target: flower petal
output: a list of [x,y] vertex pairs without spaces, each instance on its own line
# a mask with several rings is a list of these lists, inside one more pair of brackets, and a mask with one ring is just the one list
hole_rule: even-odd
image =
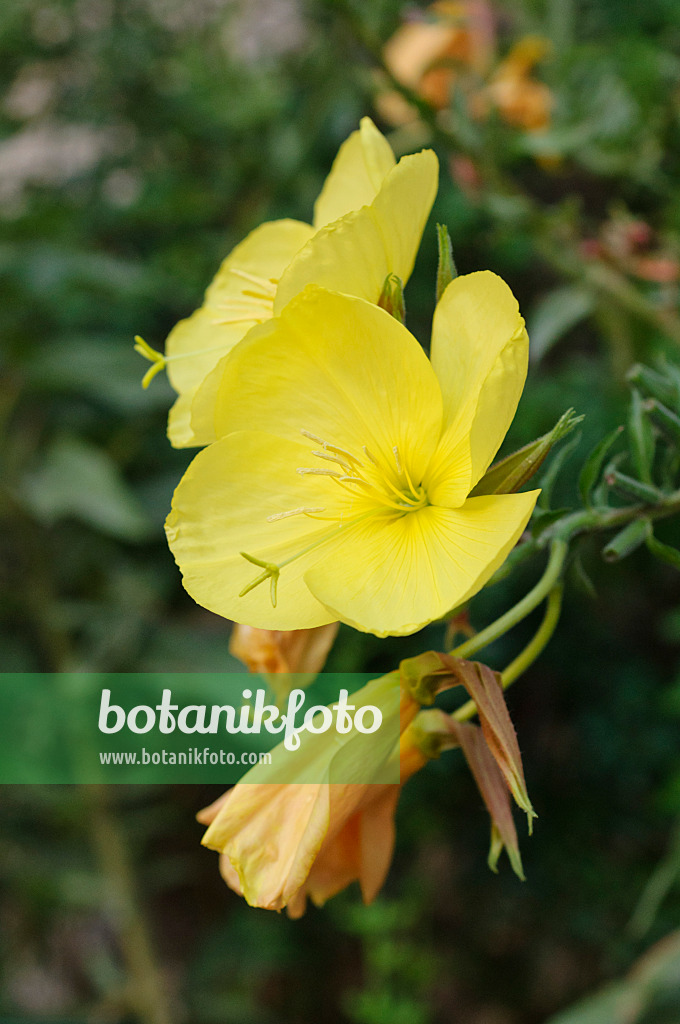
[[361,815],[360,832],[360,868],[359,877],[364,903],[369,904],[374,900],[383,885],[391,863],[396,836],[395,823],[395,812],[401,789],[400,785],[388,785],[380,788],[374,799]]
[[267,516],[303,507],[326,507],[338,516],[343,512],[344,491],[326,476],[302,477],[295,471],[310,459],[306,447],[259,432],[240,432],[213,444],[197,454],[174,493],[172,510],[166,524],[167,539],[183,574],[185,588],[199,604],[225,617],[263,628],[288,630],[316,626],[333,621],[333,617],[309,592],[301,576],[323,550],[316,548],[285,567],[280,577],[278,606],[273,608],[268,580],[240,598],[240,591],[256,578],[261,570],[241,557],[242,550],[262,560],[279,563],[297,553],[335,527],[334,523],[316,522],[301,514],[268,523]]
[[395,157],[389,144],[369,117],[363,117],[358,131],[353,132],[341,146],[315,205],[314,212],[314,226],[317,230],[338,219],[353,210],[357,210],[371,202],[380,188],[385,177],[395,164]]
[[[421,479],[439,438],[441,419],[441,396],[432,368],[420,345],[406,329],[383,310],[365,301],[311,286],[289,304],[279,318],[253,330],[228,359],[217,400],[216,429],[221,437],[245,425],[299,442],[304,430],[365,460],[363,445],[375,456],[393,465],[396,445],[410,472]],[[320,445],[308,440],[306,460],[297,465],[338,468],[331,463],[320,461],[310,453]],[[298,500],[296,505],[321,503]]]
[[441,450],[455,449],[465,435],[469,434],[472,464],[471,486],[477,482],[490,464],[513,419],[526,377],[528,358],[528,339],[516,300],[506,284],[489,270],[457,277],[446,289],[437,307],[434,318],[431,360],[442,389],[445,413],[445,429]]
[[[233,870],[238,874],[240,888],[249,905],[281,910],[304,883],[326,835],[329,822],[329,788],[327,784],[284,784],[239,785],[230,791],[221,810],[203,838],[203,844],[224,854]],[[225,880],[236,889],[232,875]]]
[[253,325],[272,316],[272,304],[276,286],[284,270],[314,233],[309,225],[293,220],[282,220],[263,224],[248,235],[226,258],[206,292],[203,306],[190,317],[178,323],[167,338],[168,376],[173,387],[184,400],[171,410],[169,425],[170,440],[177,448],[202,443],[193,434],[188,416],[191,399],[198,386],[218,362],[245,334]]
[[368,520],[355,526],[328,547],[328,553],[306,572],[305,579],[311,591],[336,617],[358,629],[381,636],[410,634],[436,619],[477,592],[503,562],[518,539],[530,516],[539,491],[469,498],[461,508],[452,509],[430,506],[395,520]]
[[436,194],[438,178],[438,161],[433,151],[425,150],[417,154],[404,157],[388,174],[379,192],[371,204],[349,213],[321,230],[305,245],[281,278],[275,301],[275,313],[279,311],[310,282],[376,303],[380,296],[386,277],[394,272],[405,284],[411,273],[424,228]]

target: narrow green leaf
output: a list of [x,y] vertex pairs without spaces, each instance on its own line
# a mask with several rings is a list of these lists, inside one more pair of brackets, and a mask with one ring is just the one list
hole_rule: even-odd
[[545,510],[549,509],[552,496],[552,492],[563,466],[572,452],[580,443],[581,435],[580,430],[573,438],[558,451],[545,473],[540,480],[542,491],[538,501],[538,505]]
[[517,492],[539,469],[555,444],[567,436],[584,417],[575,415],[573,409],[568,409],[550,431],[490,467],[471,493],[472,496]]
[[577,324],[592,312],[594,304],[592,291],[582,285],[571,284],[554,289],[541,297],[529,317],[528,324],[531,357],[533,361],[538,361],[565,335]]
[[678,411],[678,407],[680,396],[676,380],[670,378],[670,377],[641,364],[635,364],[628,372],[626,376],[627,381],[649,397],[654,398]]
[[649,521],[644,518],[634,520],[621,530],[605,547],[602,552],[603,558],[609,562],[618,561],[626,557],[647,541],[651,529]]
[[666,544],[658,540],[650,529],[645,539],[647,547],[650,552],[655,558],[668,564],[674,568],[680,570],[680,551],[674,547]]
[[619,426],[599,442],[592,451],[584,464],[579,477],[579,492],[584,503],[588,508],[592,508],[591,497],[592,491],[598,480],[605,457],[624,429],[623,426]]
[[639,479],[646,484],[652,484],[652,468],[656,443],[653,428],[647,416],[643,401],[639,391],[633,387],[628,422],[628,428],[632,461]]
[[608,485],[626,498],[652,505],[659,504],[664,498],[664,494],[657,488],[620,472],[616,469],[606,469],[605,474],[605,480]]
[[643,404],[644,411],[648,413],[654,422],[669,439],[676,444],[680,443],[680,417],[679,417],[656,399],[647,399]]
[[458,276],[457,270],[453,256],[452,245],[447,226],[438,224],[437,229],[438,255],[438,263],[436,289],[436,298],[438,303],[449,283]]

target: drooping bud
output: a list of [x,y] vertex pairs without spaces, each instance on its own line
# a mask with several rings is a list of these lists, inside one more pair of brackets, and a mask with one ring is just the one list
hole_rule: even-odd
[[285,703],[293,684],[291,677],[295,673],[295,687],[304,687],[311,684],[317,674],[322,670],[338,632],[339,622],[312,628],[289,631],[270,630],[236,624],[233,629],[229,645],[230,653],[243,662],[250,672],[263,674],[277,697],[277,703]]

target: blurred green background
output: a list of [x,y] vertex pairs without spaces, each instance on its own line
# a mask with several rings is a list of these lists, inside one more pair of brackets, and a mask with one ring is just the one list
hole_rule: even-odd
[[[172,325],[195,308],[222,258],[257,223],[285,216],[307,219],[339,143],[370,113],[400,153],[434,144],[443,167],[439,196],[407,296],[408,324],[426,342],[433,301],[437,221],[448,224],[461,273],[489,267],[509,280],[529,324],[534,357],[508,448],[549,429],[567,405],[586,415],[580,440],[561,467],[558,504],[573,504],[577,470],[595,441],[626,418],[626,370],[636,359],[680,361],[680,7],[675,0],[505,0],[448,4],[446,16],[464,27],[440,61],[437,96],[416,76],[420,118],[395,113],[388,73],[378,68],[386,42],[423,8],[388,0],[6,0],[0,5],[0,423],[0,665],[3,671],[211,671],[240,668],[227,652],[230,625],[196,606],[183,590],[161,529],[175,485],[192,455],[168,446],[164,419],[173,394],[163,376],[142,391],[143,362],[131,350],[135,332],[159,348]],[[533,838],[521,837],[526,884],[503,861],[497,877],[486,869],[489,821],[458,751],[431,764],[406,787],[398,811],[398,852],[383,895],[367,909],[353,889],[298,922],[248,907],[219,880],[216,855],[202,849],[193,814],[219,794],[219,787],[132,787],[109,791],[22,787],[2,788],[0,925],[3,933],[0,1022],[168,1024],[440,1024],[678,1024],[680,1020],[680,838],[680,577],[643,552],[610,567],[590,540],[569,586],[563,619],[548,651],[508,696],[538,821]],[[384,642],[343,628],[328,666],[343,671],[383,671],[408,655],[444,644],[443,627],[417,637]],[[536,562],[474,601],[471,620],[479,627],[520,597],[540,571]],[[529,634],[521,629],[489,652],[491,664],[504,666]],[[522,63],[522,42],[537,37],[542,58]],[[679,541],[679,524],[666,523],[664,540]],[[416,66],[418,43],[406,43],[406,57]],[[487,26],[480,44],[469,25]]]

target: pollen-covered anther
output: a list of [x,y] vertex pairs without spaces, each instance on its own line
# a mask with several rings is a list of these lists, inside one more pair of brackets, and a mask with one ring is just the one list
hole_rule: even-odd
[[301,475],[319,475],[333,477],[339,479],[344,475],[332,470],[314,467],[297,467],[296,472]]
[[318,513],[325,511],[325,507],[318,507],[314,508],[310,507],[301,507],[299,508],[284,512],[272,514],[267,517],[267,522],[273,522],[297,515],[303,514],[308,515]]

